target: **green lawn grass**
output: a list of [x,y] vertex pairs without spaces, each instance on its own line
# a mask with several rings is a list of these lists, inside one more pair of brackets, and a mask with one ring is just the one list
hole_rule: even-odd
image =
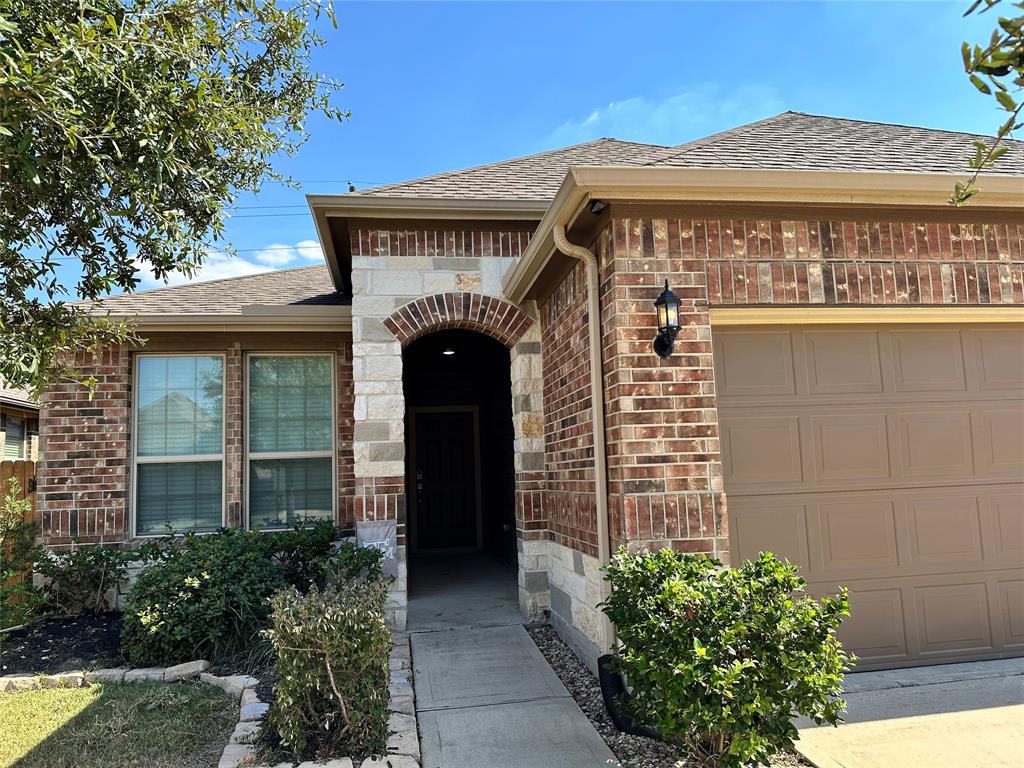
[[0,768],[203,768],[216,765],[221,752],[237,721],[237,704],[217,689],[199,684],[168,684],[154,682],[111,685],[97,685],[76,689],[44,689],[0,694]]

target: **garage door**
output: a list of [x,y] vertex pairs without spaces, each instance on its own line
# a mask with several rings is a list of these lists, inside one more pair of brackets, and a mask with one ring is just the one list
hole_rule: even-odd
[[800,565],[813,593],[824,594],[844,585],[850,589],[852,615],[842,630],[843,642],[861,658],[860,669],[1024,655],[1024,326],[824,326],[715,329],[713,334],[725,485],[728,499],[731,551],[742,560],[768,549]]

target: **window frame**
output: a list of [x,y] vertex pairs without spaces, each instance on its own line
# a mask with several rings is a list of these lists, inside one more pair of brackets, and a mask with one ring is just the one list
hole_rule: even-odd
[[[287,452],[282,451],[262,452],[250,452],[251,385],[250,360],[254,358],[271,357],[326,357],[330,364],[330,425],[331,445],[329,452],[331,463],[331,524],[337,524],[338,502],[337,431],[338,427],[337,396],[337,368],[336,353],[332,351],[309,350],[280,352],[259,350],[246,352],[244,356],[243,387],[244,403],[242,489],[243,523],[245,529],[260,532],[287,531],[294,527],[289,525],[261,528],[252,526],[250,512],[250,469],[252,460],[270,460],[316,458],[327,458],[328,450]],[[315,522],[304,523],[301,527],[313,527]]]
[[[27,460],[29,454],[28,419],[20,414],[6,413],[4,416],[4,441],[2,454],[0,454],[0,460],[20,461]],[[13,445],[9,441],[7,433],[12,421],[20,423],[21,427],[20,444],[20,448],[17,456],[7,456],[8,446]]]
[[[137,526],[138,467],[140,463],[193,463],[221,461],[221,512],[220,527],[226,526],[227,522],[227,365],[227,355],[222,352],[189,351],[185,352],[146,352],[133,354],[131,390],[131,463],[129,499],[130,530],[133,539],[166,537],[168,533],[139,533]],[[202,454],[162,457],[138,457],[138,428],[139,364],[141,359],[147,357],[212,357],[221,359],[222,369],[221,392],[222,396],[221,454]],[[170,534],[174,536],[186,536],[190,531],[183,531]],[[194,535],[209,535],[212,531],[194,531]]]

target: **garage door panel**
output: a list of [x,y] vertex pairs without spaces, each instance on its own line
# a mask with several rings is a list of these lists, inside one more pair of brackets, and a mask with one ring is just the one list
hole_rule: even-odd
[[[1024,654],[1024,327],[928,326],[773,328],[770,334],[746,332],[741,345],[730,345],[733,329],[715,333],[716,376],[721,368],[721,346],[734,353],[728,392],[719,391],[719,413],[734,559],[741,560],[767,548],[798,562],[813,594],[834,593],[840,583],[850,588],[853,614],[841,630],[845,644],[862,658],[861,669]],[[736,363],[735,353],[771,339],[745,367]],[[796,371],[791,387],[785,371]]]
[[939,391],[950,392],[967,390],[960,333],[956,328],[895,330],[887,334],[892,362],[891,371],[893,391],[903,393],[914,393]]
[[814,476],[819,481],[842,480],[867,481],[891,478],[888,449],[887,422],[885,413],[870,412],[866,413],[831,413],[809,416],[814,462]]
[[794,416],[764,417],[749,416],[733,419],[721,429],[724,472],[737,485],[770,483],[774,484],[800,482],[803,477],[798,418]]
[[976,377],[976,385],[979,390],[1024,390],[1024,332],[1017,329],[998,328],[1000,329],[975,329],[969,333],[968,349],[972,364],[971,368]]
[[910,563],[920,566],[969,563],[980,566],[984,559],[982,544],[982,527],[977,497],[971,496],[955,497],[943,496],[908,499],[907,505],[910,545],[908,554]]
[[849,573],[885,575],[899,565],[896,519],[893,502],[883,499],[859,498],[845,501],[823,501],[813,506],[814,512],[811,528],[817,532],[819,545],[810,557],[816,578],[831,577]]
[[1024,649],[1024,579],[997,580],[994,589],[999,610],[1002,645],[1009,649],[1015,648]]
[[755,559],[761,551],[767,551],[798,565],[805,570],[809,568],[807,523],[805,506],[799,504],[761,505],[746,510],[738,500],[731,531],[740,560]]
[[986,495],[982,502],[985,542],[988,558],[992,562],[1012,566],[1021,566],[1024,562],[1024,491],[1003,493],[997,492]]
[[914,412],[900,412],[896,417],[896,427],[898,438],[899,473],[906,478],[952,477],[960,478],[974,475],[974,466],[970,411],[956,409],[944,410],[936,408]]
[[1024,402],[1016,402],[998,407],[986,407],[975,410],[972,416],[972,422],[977,470],[978,474],[991,477],[1021,478],[1024,474]]
[[[902,661],[910,658],[901,587],[877,589],[851,589],[849,593],[851,615],[844,623],[839,633],[839,638],[846,648],[854,648],[862,661],[858,664]],[[820,595],[836,593],[834,589],[821,591]]]
[[755,331],[731,333],[723,337],[715,351],[720,363],[716,376],[717,391],[722,397],[743,396],[765,396],[792,395],[796,392],[794,376],[792,341],[789,332]]
[[804,333],[806,360],[805,368],[808,384],[808,390],[811,395],[829,395],[859,393],[878,393],[883,391],[878,335],[874,330],[817,330]]
[[966,653],[991,651],[993,647],[987,592],[984,581],[968,583],[920,586],[914,588],[915,609],[918,621],[921,654],[925,656],[951,652]]

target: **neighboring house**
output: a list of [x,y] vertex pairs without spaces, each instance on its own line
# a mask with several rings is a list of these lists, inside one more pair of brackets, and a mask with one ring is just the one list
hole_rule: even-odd
[[0,379],[0,461],[21,460],[35,461],[38,457],[39,431],[39,406],[26,391],[7,387]]
[[[148,342],[142,350],[115,348],[75,362],[99,381],[95,397],[68,383],[47,393],[41,420],[45,454],[39,498],[44,541],[129,541],[170,524],[203,531],[221,524],[265,529],[312,519],[334,519],[390,553],[398,576],[392,594],[395,619],[402,625],[411,556],[485,548],[517,564],[521,608],[528,618],[545,614],[589,661],[610,644],[611,630],[596,607],[605,592],[599,568],[616,546],[666,546],[736,562],[766,548],[799,563],[814,593],[850,587],[853,613],[842,634],[865,668],[1022,655],[1024,641],[1024,145],[1016,143],[978,183],[983,192],[962,210],[946,205],[955,181],[965,176],[972,135],[789,113],[669,148],[607,139],[355,193],[307,197],[327,265],[148,291],[107,300],[110,313],[138,318]],[[654,302],[667,282],[682,302],[674,354],[664,360],[651,350],[658,328]]]

